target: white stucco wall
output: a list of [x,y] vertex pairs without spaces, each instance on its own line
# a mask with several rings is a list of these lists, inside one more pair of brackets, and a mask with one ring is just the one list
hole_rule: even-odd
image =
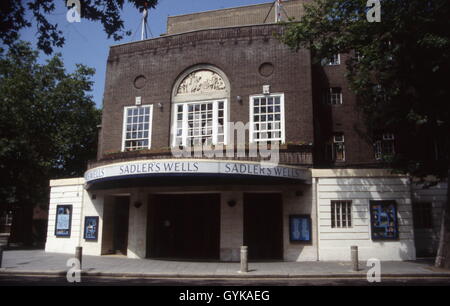
[[[433,206],[433,231],[423,234],[422,240],[432,239],[436,241],[440,222],[439,217],[446,194],[445,182],[431,189],[424,189],[411,183],[407,177],[394,175],[382,170],[361,170],[343,169],[339,170],[315,169],[313,173],[313,185],[300,184],[296,186],[270,187],[257,186],[244,189],[240,186],[228,187],[220,191],[214,186],[202,186],[185,188],[186,192],[217,192],[221,193],[220,258],[224,261],[238,261],[243,240],[243,192],[281,192],[283,204],[283,243],[284,261],[320,261],[350,260],[350,246],[358,245],[360,259],[377,258],[381,260],[408,260],[415,259],[415,248],[411,200],[431,202]],[[57,180],[51,181],[51,187],[47,243],[45,248],[46,252],[74,253],[76,246],[82,245],[84,255],[102,255],[106,236],[103,219],[106,213],[105,206],[110,198],[117,194],[130,194],[128,245],[127,256],[133,258],[146,258],[148,201],[149,193],[182,193],[178,188],[135,188],[94,192],[88,193],[84,188],[84,179],[77,179]],[[370,200],[395,200],[397,204],[399,228],[399,239],[395,241],[372,241],[371,236],[369,206]],[[289,217],[293,214],[311,214],[313,243],[309,244],[298,244],[289,242]],[[353,223],[352,228],[331,228],[331,200],[351,200]],[[54,236],[56,205],[73,205],[71,238],[62,238]],[[84,241],[83,236],[84,220],[85,216],[99,216],[99,236],[97,241]],[[236,200],[236,205],[231,208],[228,204],[229,200]],[[136,207],[135,202],[142,202],[142,206]]]
[[84,232],[81,232],[80,240],[80,244],[83,248],[83,255],[92,255],[97,256],[101,255],[102,249],[103,222],[104,204],[104,199],[103,195],[95,192],[93,193],[89,193],[84,189],[83,205],[82,214],[82,230],[84,231],[84,222],[86,216],[99,216],[98,233],[98,238],[96,241],[86,240],[83,238]]
[[[317,248],[317,215],[313,199],[313,185],[299,185],[298,190],[286,191],[283,192],[283,242],[284,260],[289,261],[315,261],[318,259]],[[290,242],[289,233],[289,215],[311,215],[312,243],[296,243]]]
[[[84,190],[83,185],[85,181],[81,178],[75,178],[73,179],[69,179],[53,180],[49,182],[51,187],[48,222],[47,238],[45,248],[46,252],[66,253],[75,254],[75,248],[79,245],[82,234],[81,230],[82,216],[82,208],[84,196]],[[70,237],[55,237],[55,225],[56,209],[57,205],[72,205],[72,210],[71,233]]]
[[[359,247],[359,259],[366,260],[373,257],[382,260],[415,260],[415,251],[410,186],[408,177],[391,175],[388,171],[378,170],[347,170],[313,170],[313,177],[317,177],[317,198],[319,253],[319,259],[324,261],[345,260],[350,260],[350,246],[355,245]],[[397,204],[399,239],[394,241],[372,241],[371,236],[369,205],[370,200],[395,200]],[[349,228],[331,228],[331,200],[352,200],[352,208],[353,225]]]

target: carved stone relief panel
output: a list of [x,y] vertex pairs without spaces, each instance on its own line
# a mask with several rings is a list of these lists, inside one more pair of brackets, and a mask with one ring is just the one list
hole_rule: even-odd
[[177,90],[177,95],[190,94],[201,94],[208,93],[225,90],[226,86],[224,81],[220,75],[210,70],[199,70],[191,73],[181,82]]

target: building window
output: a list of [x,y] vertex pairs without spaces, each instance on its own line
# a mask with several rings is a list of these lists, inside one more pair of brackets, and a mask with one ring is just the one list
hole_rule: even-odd
[[152,109],[152,105],[147,105],[145,106],[139,106],[125,107],[124,112],[124,121],[122,151],[130,151],[142,149],[149,149],[151,146],[151,125]]
[[382,135],[377,138],[379,139],[375,141],[374,146],[375,155],[375,159],[380,160],[386,157],[393,156],[395,153],[395,139],[394,134],[390,133],[383,133]]
[[252,96],[250,98],[250,142],[269,141],[279,141],[284,143],[285,139],[284,126],[284,94],[272,94],[274,95]]
[[0,225],[7,226],[11,226],[12,224],[12,211],[4,211],[1,217],[0,221]]
[[324,59],[322,62],[323,65],[333,66],[336,65],[340,65],[340,54],[335,54],[329,58]]
[[417,229],[428,229],[432,228],[432,204],[430,203],[426,203],[421,202],[417,203],[413,203],[413,215],[414,227]]
[[342,133],[337,133],[333,136],[332,141],[332,148],[331,157],[332,161],[345,161],[345,153],[344,134]]
[[227,134],[227,104],[225,99],[220,100],[195,102],[190,102],[178,103],[174,105],[174,135],[173,146],[191,146],[221,144],[226,144]]
[[352,227],[352,208],[351,201],[331,201],[331,227],[334,228],[345,228]]
[[331,105],[335,105],[342,104],[342,91],[340,87],[330,87],[327,92],[324,93],[324,97],[323,97],[325,105],[326,104]]

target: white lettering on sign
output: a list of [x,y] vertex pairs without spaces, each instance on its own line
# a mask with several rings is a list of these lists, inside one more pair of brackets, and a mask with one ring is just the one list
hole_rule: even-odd
[[99,179],[117,177],[141,175],[164,174],[176,173],[183,174],[193,174],[198,173],[217,174],[265,176],[309,180],[310,178],[310,172],[305,169],[284,166],[266,167],[257,162],[251,163],[199,160],[193,161],[161,160],[159,161],[143,161],[126,163],[114,164],[88,170],[85,174],[85,178],[86,182],[94,181]]

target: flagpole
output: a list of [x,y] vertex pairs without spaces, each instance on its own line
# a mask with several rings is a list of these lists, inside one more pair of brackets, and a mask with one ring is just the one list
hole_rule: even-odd
[[141,40],[144,40],[144,36],[146,40],[147,38],[147,19],[148,13],[146,5],[145,6],[143,10],[143,18],[142,23],[141,36]]
[[283,1],[279,0],[276,0],[275,3],[275,23],[280,22],[281,22],[281,16],[282,6],[281,2]]

